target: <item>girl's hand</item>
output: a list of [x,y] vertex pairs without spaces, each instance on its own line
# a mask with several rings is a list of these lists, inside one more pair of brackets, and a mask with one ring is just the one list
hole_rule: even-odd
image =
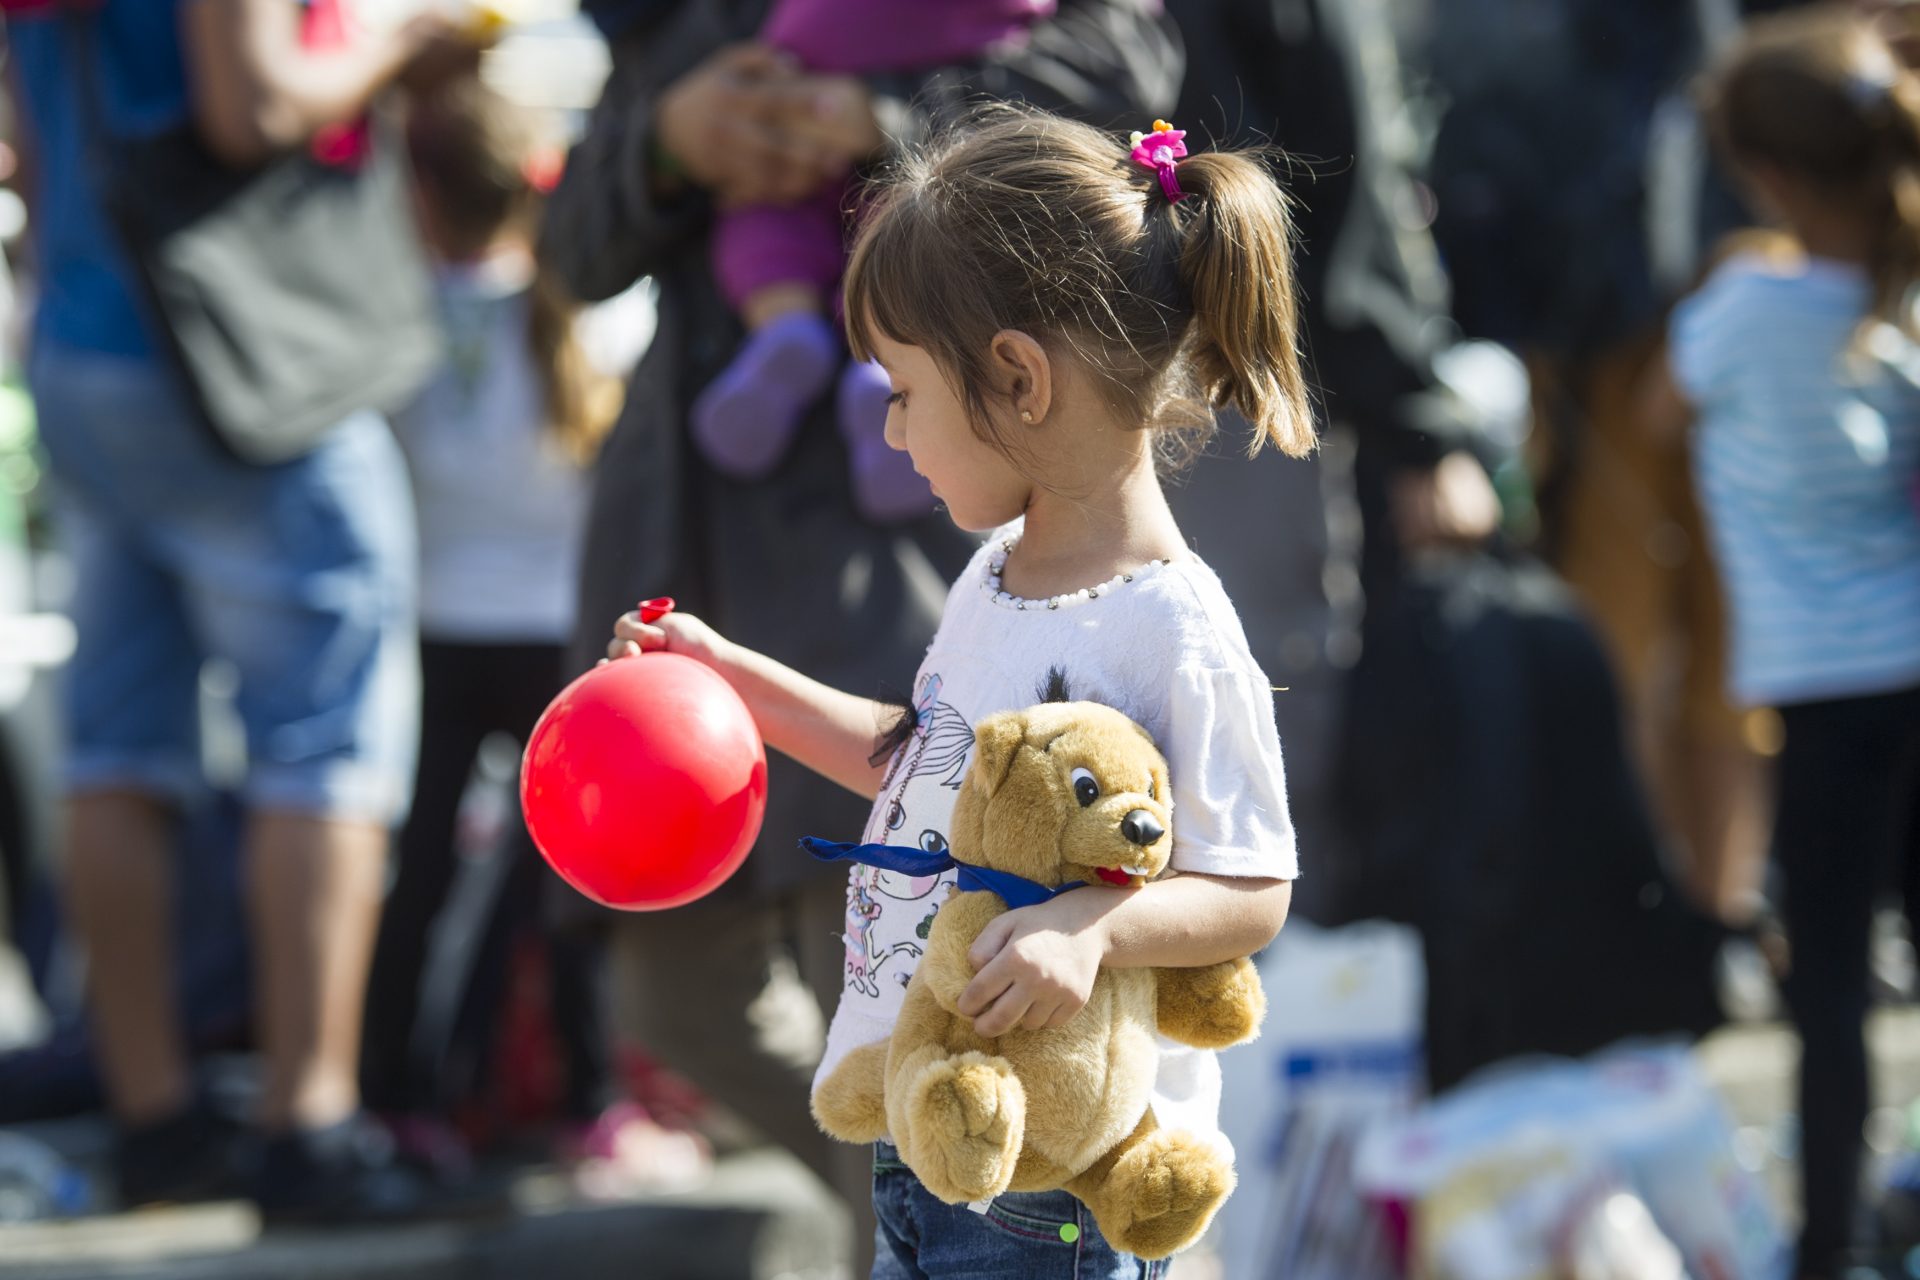
[[1020,1027],[1031,1030],[1063,1026],[1085,1006],[1107,951],[1107,939],[1098,915],[1072,900],[1097,896],[1099,891],[1079,890],[1041,904],[1007,912],[991,921],[973,943],[968,956],[977,973],[958,1001],[958,1012],[973,1019],[976,1033],[989,1039]]
[[732,645],[702,621],[691,615],[677,612],[669,613],[651,624],[642,622],[638,611],[621,615],[614,624],[614,636],[607,648],[608,660],[636,656],[642,653],[662,650],[691,657],[725,675],[730,665]]

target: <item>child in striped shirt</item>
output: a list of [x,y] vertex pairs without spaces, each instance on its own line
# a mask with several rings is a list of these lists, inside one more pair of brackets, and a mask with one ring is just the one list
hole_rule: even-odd
[[1851,1242],[1869,1086],[1861,1023],[1867,1006],[1870,915],[1890,857],[1920,866],[1915,816],[1920,789],[1920,514],[1912,494],[1920,463],[1920,328],[1912,293],[1920,277],[1920,83],[1870,27],[1842,14],[1809,10],[1756,23],[1710,82],[1706,114],[1722,158],[1791,236],[1786,253],[1735,253],[1672,316],[1667,407],[1690,418],[1698,484],[1730,605],[1732,692],[1740,703],[1778,708],[1787,734],[1780,763],[1773,849],[1787,884],[1784,911],[1793,964],[1785,992],[1804,1045],[1800,1086],[1805,1213],[1798,1275],[1837,1276]]

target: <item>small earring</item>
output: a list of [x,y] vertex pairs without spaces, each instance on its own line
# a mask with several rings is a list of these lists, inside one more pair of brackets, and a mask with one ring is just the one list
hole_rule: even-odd
[[1021,418],[1024,423],[1032,424],[1033,419],[1031,411],[1025,410],[1021,410]]

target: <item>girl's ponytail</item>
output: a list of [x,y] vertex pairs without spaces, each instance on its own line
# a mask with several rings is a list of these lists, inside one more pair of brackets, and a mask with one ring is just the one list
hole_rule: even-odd
[[581,466],[591,464],[621,405],[621,387],[617,380],[595,368],[575,329],[579,307],[545,268],[537,272],[530,292],[528,310],[528,343],[540,381],[549,432],[567,457]]
[[1178,163],[1178,187],[1193,199],[1183,200],[1170,211],[1182,224],[1181,272],[1191,297],[1194,327],[1189,356],[1196,381],[1213,408],[1236,408],[1256,428],[1250,455],[1269,442],[1290,456],[1305,456],[1315,446],[1314,424],[1299,353],[1295,344],[1297,309],[1291,253],[1293,234],[1287,198],[1257,157],[1227,150],[1192,154]]
[[1162,121],[1129,141],[1026,105],[989,105],[930,147],[909,152],[867,205],[843,284],[849,340],[864,359],[878,336],[925,349],[960,392],[977,435],[1015,457],[1021,430],[1007,422],[1005,388],[987,356],[996,333],[1010,329],[1028,333],[1083,368],[1120,422],[1155,433],[1157,459],[1171,468],[1191,459],[1210,436],[1218,408],[1236,408],[1254,427],[1253,453],[1269,441],[1289,455],[1304,456],[1315,446],[1312,412],[1296,341],[1297,316],[1288,202],[1261,152],[1187,153],[1183,132]]
[[1885,91],[1883,134],[1886,140],[1882,150],[1888,203],[1883,227],[1868,264],[1873,291],[1872,315],[1917,336],[1912,295],[1920,280],[1920,85],[1911,74],[1901,73]]

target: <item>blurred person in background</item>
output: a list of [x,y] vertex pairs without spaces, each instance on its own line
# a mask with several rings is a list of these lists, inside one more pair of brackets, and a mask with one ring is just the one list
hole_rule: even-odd
[[1660,0],[1582,0],[1544,8],[1502,0],[1438,0],[1420,59],[1445,102],[1431,162],[1436,238],[1450,268],[1457,316],[1467,333],[1507,343],[1524,357],[1532,379],[1536,428],[1527,447],[1541,512],[1541,551],[1579,595],[1603,639],[1624,697],[1639,772],[1654,799],[1676,877],[1699,907],[1734,925],[1751,923],[1759,908],[1764,856],[1764,776],[1753,724],[1728,701],[1724,685],[1726,633],[1719,585],[1684,448],[1645,431],[1638,394],[1646,369],[1660,361],[1664,309],[1692,279],[1700,211],[1673,197],[1698,178],[1697,167],[1667,162],[1671,102],[1728,5]]
[[[521,823],[505,838],[510,866],[494,887],[490,913],[464,922],[483,931],[466,950],[452,1044],[423,1042],[420,1011],[432,929],[446,927],[458,860],[456,818],[482,742],[496,732],[522,742],[566,678],[565,645],[575,621],[578,566],[591,462],[620,405],[622,386],[651,330],[644,297],[630,293],[585,316],[532,254],[540,213],[561,161],[536,116],[468,74],[410,101],[406,131],[420,229],[431,254],[447,360],[416,399],[395,414],[394,425],[409,464],[419,521],[422,733],[412,808],[398,841],[395,876],[383,913],[370,982],[362,1080],[368,1105],[385,1118],[406,1153],[452,1174],[464,1163],[451,1112],[483,1083],[515,939],[540,924],[552,884]],[[539,928],[547,958],[554,1029],[564,1055],[562,1155],[633,1164],[634,1178],[682,1185],[706,1166],[698,1138],[661,1130],[621,1096],[614,1068],[601,940],[594,930]]]
[[[1262,663],[1282,688],[1275,703],[1290,757],[1289,790],[1306,843],[1320,850],[1340,839],[1329,811],[1343,680],[1356,659],[1366,590],[1384,589],[1408,547],[1476,544],[1496,533],[1500,504],[1476,451],[1487,445],[1479,415],[1441,382],[1435,362],[1453,333],[1446,319],[1446,288],[1429,235],[1400,215],[1414,200],[1411,176],[1384,136],[1404,97],[1386,7],[1315,0],[1168,0],[1188,55],[1176,119],[1203,136],[1267,139],[1281,149],[1300,246],[1297,259],[1314,390],[1331,439],[1309,459],[1204,457],[1168,493],[1183,528],[1230,587]],[[1301,881],[1295,908],[1310,918],[1333,919],[1355,908],[1350,860],[1325,857],[1320,872]],[[1264,537],[1247,538],[1248,521],[1263,522]]]
[[[246,884],[255,958],[256,1032],[266,1070],[256,1118],[262,1141],[250,1188],[270,1221],[405,1212],[417,1207],[417,1186],[377,1160],[362,1137],[357,1076],[363,995],[390,833],[406,804],[418,714],[413,609],[414,526],[401,455],[372,401],[346,416],[297,457],[270,467],[239,460],[204,419],[121,229],[110,212],[108,151],[174,132],[215,167],[243,173],[326,137],[340,165],[357,166],[381,141],[354,125],[392,84],[469,60],[472,52],[441,19],[421,18],[387,35],[352,44],[332,0],[113,0],[86,5],[8,3],[9,78],[37,164],[36,249],[41,291],[30,377],[75,569],[79,647],[67,673],[67,903],[89,956],[89,994],[101,1068],[119,1129],[115,1165],[123,1203],[186,1199],[220,1188],[229,1173],[228,1131],[196,1086],[176,1010],[170,842],[175,803],[201,785],[196,725],[201,664],[221,657],[238,672],[237,708],[248,733]],[[431,350],[402,313],[393,317],[392,359],[349,385],[369,395],[416,375],[400,354]],[[314,242],[320,261],[340,247]]]
[[[1306,346],[1328,439],[1310,460],[1203,458],[1169,497],[1189,536],[1234,593],[1256,653],[1276,679],[1276,713],[1289,747],[1289,788],[1304,842],[1322,851],[1320,872],[1301,881],[1298,910],[1323,925],[1381,916],[1416,925],[1425,950],[1427,1071],[1436,1091],[1491,1062],[1520,1053],[1583,1053],[1625,1035],[1703,1029],[1714,1021],[1710,974],[1719,932],[1665,889],[1660,842],[1621,738],[1619,699],[1593,630],[1560,582],[1516,545],[1491,476],[1516,473],[1527,382],[1516,358],[1486,343],[1461,343],[1413,166],[1415,133],[1388,4],[1310,0],[1170,0],[1189,55],[1180,117],[1198,129],[1269,135],[1283,150],[1299,222]],[[1590,964],[1595,946],[1623,955],[1604,974]],[[1515,526],[1530,513],[1523,485],[1512,493]]]
[[[710,243],[721,207],[800,204],[886,152],[889,138],[917,138],[979,97],[1026,99],[1124,132],[1170,108],[1180,71],[1177,44],[1150,0],[1067,0],[1016,39],[942,69],[853,75],[804,73],[755,37],[768,6],[750,1],[594,0],[585,6],[611,38],[613,73],[550,203],[540,254],[583,299],[609,298],[650,273],[660,286],[660,325],[596,468],[584,563],[576,665],[587,666],[602,652],[605,620],[663,593],[735,639],[838,686],[878,693],[889,682],[903,690],[925,652],[948,588],[972,548],[942,517],[878,524],[856,502],[849,451],[827,402],[809,406],[782,458],[763,478],[741,481],[714,466],[691,438],[690,404],[735,357],[744,333],[714,276]],[[808,1112],[807,1096],[845,964],[845,876],[788,854],[802,832],[857,829],[865,814],[860,802],[783,759],[771,758],[763,843],[774,850],[702,903],[621,923],[615,936],[616,990],[637,1042],[804,1160],[854,1209],[857,1263],[871,1258],[870,1158],[819,1133]]]
[[1778,221],[1787,238],[1730,256],[1673,315],[1668,368],[1649,395],[1656,413],[1677,437],[1688,422],[1703,504],[1724,574],[1732,622],[1730,691],[1742,706],[1778,708],[1784,727],[1772,847],[1785,881],[1784,914],[1792,961],[1785,994],[1803,1045],[1799,1092],[1804,1220],[1798,1260],[1802,1277],[1839,1276],[1853,1239],[1870,1089],[1862,1022],[1868,1008],[1870,913],[1889,872],[1906,887],[1910,930],[1920,918],[1920,494],[1920,322],[1913,295],[1920,278],[1920,83],[1872,28],[1834,8],[1758,20],[1708,83],[1706,113],[1717,149],[1757,207]]
[[[829,181],[804,201],[752,204],[721,211],[713,237],[714,275],[748,333],[731,362],[697,397],[692,408],[693,438],[715,467],[739,478],[754,479],[776,466],[808,408],[834,382],[836,419],[849,453],[854,498],[864,515],[880,523],[926,515],[935,500],[903,452],[889,448],[883,438],[890,382],[876,362],[849,362],[839,333],[835,293],[845,258],[844,210],[858,197],[846,181]],[[929,68],[977,58],[990,47],[1022,41],[1033,23],[1053,14],[1056,0],[954,0],[932,9],[903,0],[776,0],[764,18],[758,37],[808,72],[849,74]]]

